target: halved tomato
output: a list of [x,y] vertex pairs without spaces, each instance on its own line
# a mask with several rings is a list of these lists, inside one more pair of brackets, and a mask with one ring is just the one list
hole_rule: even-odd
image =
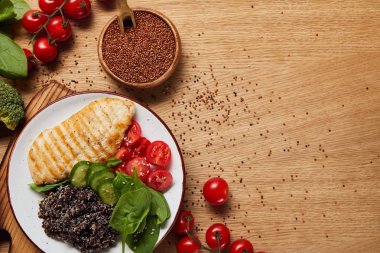
[[115,155],[115,158],[117,158],[123,161],[127,162],[132,158],[132,154],[131,154],[132,152],[130,148],[129,147],[121,146]]
[[131,124],[126,132],[122,145],[127,147],[132,146],[136,143],[138,142],[141,137],[141,128],[139,124],[135,121],[133,120],[132,119]]
[[147,138],[143,137],[140,138],[140,139],[135,145],[132,152],[132,156],[135,157],[144,157],[145,155],[145,153],[148,147],[151,143]]
[[137,174],[141,180],[142,181],[145,183],[150,172],[150,167],[149,163],[144,159],[146,158],[139,157],[135,158],[134,158],[127,163],[125,167],[120,171],[123,172],[130,176],[133,176],[134,169],[138,170],[137,171]]
[[148,175],[147,184],[148,186],[155,190],[162,192],[164,192],[169,189],[172,184],[173,178],[170,172],[166,170],[162,169],[157,169],[153,171]]
[[171,151],[169,147],[165,142],[161,141],[153,141],[148,147],[146,151],[146,157],[149,163],[159,166],[164,167],[168,166],[170,162],[171,158]]

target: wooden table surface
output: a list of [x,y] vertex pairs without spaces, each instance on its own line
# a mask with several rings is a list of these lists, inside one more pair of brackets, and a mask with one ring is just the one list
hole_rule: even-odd
[[[380,2],[352,0],[340,1],[241,1],[141,1],[129,1],[132,7],[142,6],[156,9],[167,15],[177,25],[183,44],[182,59],[174,76],[162,87],[146,91],[135,91],[125,88],[106,75],[99,65],[97,54],[97,38],[104,24],[116,13],[114,1],[93,1],[93,15],[83,22],[75,23],[73,40],[62,46],[59,61],[47,66],[40,66],[26,81],[17,81],[17,86],[26,102],[45,84],[54,79],[76,90],[108,90],[130,95],[147,104],[159,114],[173,131],[183,151],[187,174],[187,184],[184,206],[194,213],[199,237],[203,240],[205,231],[214,222],[225,222],[231,230],[233,239],[244,237],[252,241],[256,248],[267,252],[380,252],[380,10]],[[211,176],[223,176],[230,184],[231,198],[225,206],[217,209],[206,204],[201,193],[203,183]],[[174,252],[176,237],[170,236],[155,252]],[[30,37],[18,26],[16,40],[23,46],[27,46]],[[0,158],[4,153],[9,138],[2,136],[0,140]],[[30,1],[32,6],[37,7],[37,1]]]

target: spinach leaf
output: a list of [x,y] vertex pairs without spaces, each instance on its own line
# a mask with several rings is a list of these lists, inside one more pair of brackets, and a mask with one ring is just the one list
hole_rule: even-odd
[[151,200],[152,198],[150,209],[150,215],[157,215],[157,224],[159,225],[165,222],[170,216],[170,209],[166,200],[162,193],[156,191],[150,188],[146,188],[150,191],[151,195]]
[[10,79],[23,78],[27,77],[27,59],[21,47],[8,37],[0,33],[0,75]]
[[157,217],[153,216],[147,216],[146,226],[142,233],[137,233],[132,235],[128,235],[126,240],[128,245],[133,251],[135,253],[151,253],[153,250],[156,243],[158,239],[160,228],[159,230],[159,226],[157,223]]
[[158,192],[147,186],[141,181],[137,174],[136,170],[134,170],[133,176],[132,178],[133,184],[130,188],[130,190],[135,190],[143,188],[147,189],[150,193],[151,194],[151,198],[150,215],[157,215],[158,219],[157,218],[158,225],[159,225],[165,222],[170,216],[170,209],[165,198],[162,193]]
[[137,190],[127,192],[122,195],[119,200],[114,209],[109,224],[110,222],[111,227],[120,233],[121,238],[123,247],[123,253],[125,248],[125,243],[128,235],[136,232],[141,224],[149,213],[151,200],[151,195],[147,189],[142,188]]
[[50,184],[41,186],[39,186],[33,183],[29,185],[31,189],[37,192],[44,192],[49,191],[58,187],[67,183],[69,183],[69,180],[65,180],[54,184]]
[[0,22],[4,22],[2,21],[13,19],[16,15],[14,12],[14,7],[13,3],[9,0],[0,0]]
[[129,191],[130,191],[132,180],[132,178],[124,173],[116,172],[116,177],[114,178],[113,185],[115,189],[115,190],[119,197],[123,194]]
[[110,158],[107,162],[106,166],[107,165],[109,167],[115,166],[121,163],[122,161],[120,159],[114,158]]
[[28,4],[28,3],[23,0],[9,0],[13,3],[15,16],[14,19],[17,20],[21,20],[25,12],[29,10],[30,8]]

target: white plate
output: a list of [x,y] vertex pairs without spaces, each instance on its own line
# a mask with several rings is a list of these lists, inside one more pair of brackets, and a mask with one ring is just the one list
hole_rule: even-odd
[[[40,132],[57,125],[82,108],[92,101],[105,97],[120,97],[126,99],[120,95],[100,92],[89,92],[66,97],[58,101],[51,104],[41,111],[28,123],[19,136],[17,140],[11,155],[8,171],[8,188],[11,205],[16,218],[23,231],[37,247],[46,252],[80,252],[70,245],[60,241],[51,238],[46,235],[42,227],[42,220],[38,218],[39,202],[44,195],[31,190],[28,185],[33,182],[29,172],[27,160],[29,148]],[[182,156],[176,140],[162,120],[155,114],[145,107],[135,102],[136,112],[134,118],[141,126],[143,135],[152,141],[157,140],[163,140],[170,146],[172,153],[172,158],[171,163],[168,169],[173,174],[173,186],[164,194],[169,206],[172,214],[169,220],[161,228],[159,236],[158,243],[166,236],[173,224],[177,215],[182,199],[184,188],[184,166]],[[120,241],[116,246],[104,252],[111,252],[120,253],[122,250]],[[133,252],[128,249],[127,252]]]

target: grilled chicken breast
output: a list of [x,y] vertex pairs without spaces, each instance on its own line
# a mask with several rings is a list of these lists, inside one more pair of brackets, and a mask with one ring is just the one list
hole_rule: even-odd
[[103,98],[92,102],[76,113],[58,125],[50,129],[45,130],[41,132],[33,143],[29,151],[28,162],[30,171],[34,181],[37,185],[54,183],[66,179],[69,175],[74,164],[81,160],[85,160],[93,162],[97,161],[104,162],[110,157],[114,156],[122,141],[124,134],[131,122],[131,120],[135,113],[135,108],[133,103],[124,99],[112,98]]

